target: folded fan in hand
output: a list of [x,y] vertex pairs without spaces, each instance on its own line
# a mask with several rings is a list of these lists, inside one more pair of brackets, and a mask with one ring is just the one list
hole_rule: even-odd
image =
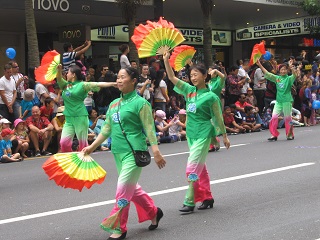
[[93,159],[89,155],[85,155],[81,152],[72,152],[70,153],[59,153],[52,156],[47,160],[42,166],[44,170],[49,177],[49,180],[54,180],[58,186],[75,189],[82,191],[83,186],[89,189],[92,185],[96,183],[101,184],[104,180],[106,175],[106,171]]
[[134,35],[130,38],[135,44],[138,51],[139,58],[143,58],[158,55],[162,55],[166,51],[172,49],[179,44],[185,40],[185,39],[180,31],[174,27],[172,23],[167,21],[160,17],[159,21],[155,22],[147,21],[147,25],[140,24],[134,31]]
[[41,65],[35,71],[35,77],[37,81],[43,84],[47,84],[54,80],[56,78],[57,72],[57,67],[60,63],[60,55],[57,51],[53,50],[52,51],[48,51],[43,57],[41,61]]
[[169,62],[171,66],[172,67],[173,67],[175,71],[180,71],[188,62],[188,61],[192,59],[196,51],[193,47],[186,45],[180,45],[182,46],[175,47],[173,52],[170,57]]

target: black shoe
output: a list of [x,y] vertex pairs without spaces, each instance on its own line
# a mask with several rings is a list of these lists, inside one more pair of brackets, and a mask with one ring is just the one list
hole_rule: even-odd
[[190,213],[194,211],[194,206],[189,206],[183,205],[183,207],[178,210],[181,212],[186,213]]
[[209,208],[213,208],[214,200],[215,199],[206,199],[208,200],[204,200],[200,206],[199,205],[198,210],[204,210],[208,208],[209,206]]
[[121,233],[123,234],[117,238],[110,237],[106,240],[116,240],[125,239],[126,237],[127,232],[123,232],[125,233]]
[[268,137],[268,141],[277,141],[277,137],[274,136],[269,138]]
[[158,226],[160,220],[163,216],[164,215],[162,210],[160,208],[156,208],[158,209],[157,212],[156,218],[157,224],[155,225],[151,224],[148,229],[151,230],[155,230]]
[[41,152],[41,155],[44,156],[48,156],[52,155],[52,153],[45,150]]
[[287,137],[287,140],[294,140],[294,136],[290,136],[292,137]]
[[35,157],[40,157],[41,155],[40,151],[36,151],[35,153]]

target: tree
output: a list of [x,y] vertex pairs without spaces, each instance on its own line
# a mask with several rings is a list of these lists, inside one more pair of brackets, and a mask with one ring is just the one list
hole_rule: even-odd
[[[301,4],[301,6],[305,12],[307,12],[310,16],[319,17],[320,17],[320,1],[318,0],[304,0]],[[310,35],[315,35],[319,36],[320,34],[320,27],[317,19],[316,23],[316,25],[311,17],[309,20],[310,21],[306,23],[307,27],[307,31],[308,29],[310,31]]]
[[32,67],[35,67],[40,65],[39,53],[39,49],[38,42],[36,26],[34,14],[33,4],[33,0],[25,0],[25,8],[26,28],[27,37],[28,49],[28,65]]
[[208,67],[212,65],[213,64],[212,53],[212,22],[211,24],[213,5],[214,5],[213,0],[199,0],[200,2],[201,7],[203,15],[203,40],[204,60],[204,64]]
[[135,60],[139,67],[139,59],[137,50],[135,44],[132,42],[131,37],[133,35],[136,24],[136,19],[137,9],[142,5],[148,1],[149,0],[116,0],[117,6],[121,9],[122,13],[122,14],[128,25],[129,35],[129,45],[130,51],[129,56],[130,60]]

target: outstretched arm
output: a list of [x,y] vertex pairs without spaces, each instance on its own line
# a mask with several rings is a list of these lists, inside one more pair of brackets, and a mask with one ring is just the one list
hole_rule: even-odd
[[179,80],[175,75],[169,63],[169,57],[170,55],[168,51],[166,51],[163,56],[163,61],[164,59],[165,68],[169,79],[175,86]]

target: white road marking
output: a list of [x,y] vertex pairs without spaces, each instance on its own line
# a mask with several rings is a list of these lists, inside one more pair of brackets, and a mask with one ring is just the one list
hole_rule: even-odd
[[[167,157],[180,155],[189,154],[189,152],[179,152],[181,153],[177,153],[171,154],[163,155],[163,157]],[[233,148],[231,147],[237,147],[242,146],[249,145],[249,143],[245,144],[240,144],[232,145],[229,147]],[[226,147],[222,147],[222,145],[220,149],[224,148]]]
[[[54,215],[62,213],[70,212],[85,209],[97,207],[105,205],[114,204],[116,199],[111,200],[78,206],[50,211],[34,214],[18,217],[0,220],[0,225],[15,222],[23,221],[31,219],[37,218]],[[263,175],[284,171],[292,169],[301,168],[316,164],[314,162],[310,162],[306,163],[294,165],[278,168],[257,172],[236,176],[222,179],[214,180],[210,182],[211,185],[221,183],[233,181]],[[169,189],[163,190],[149,193],[150,196],[154,196],[186,190],[189,186],[180,187]]]

